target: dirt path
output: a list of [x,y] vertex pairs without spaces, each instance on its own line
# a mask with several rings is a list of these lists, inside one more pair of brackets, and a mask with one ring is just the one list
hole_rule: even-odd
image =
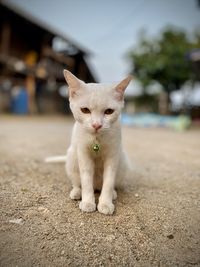
[[116,213],[112,216],[105,216],[97,212],[89,214],[83,213],[78,209],[78,202],[71,201],[68,196],[70,188],[62,164],[43,164],[43,158],[49,155],[63,154],[69,144],[72,121],[65,118],[25,118],[0,117],[0,245],[0,266],[6,267],[15,266],[21,267],[38,266],[136,266],[200,266],[200,143],[200,131],[194,130],[183,133],[179,133],[168,130],[142,129],[123,128],[124,145],[135,167],[134,182],[127,192],[120,192],[116,205]]

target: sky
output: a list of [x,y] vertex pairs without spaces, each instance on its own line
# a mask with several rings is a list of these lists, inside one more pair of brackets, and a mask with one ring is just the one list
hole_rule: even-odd
[[138,34],[144,28],[149,36],[156,36],[166,25],[174,25],[186,30],[190,33],[200,27],[200,5],[198,9],[197,0],[116,0],[50,0],[5,0],[15,5],[28,12],[40,20],[50,25],[55,29],[77,42],[91,52],[90,61],[91,67],[99,82],[105,82],[118,81],[125,77],[131,70],[131,63],[128,58],[127,53],[137,45]]

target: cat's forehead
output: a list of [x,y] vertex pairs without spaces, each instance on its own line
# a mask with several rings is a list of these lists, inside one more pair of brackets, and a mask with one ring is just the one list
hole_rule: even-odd
[[106,97],[109,98],[112,96],[113,92],[113,86],[99,83],[87,83],[89,84],[85,84],[83,90],[84,93],[82,94],[88,95],[86,96],[94,99],[98,99]]
[[113,86],[114,85],[99,83],[86,83],[84,86],[89,90],[92,92],[93,91],[99,91],[101,93],[103,91],[107,91],[112,90]]
[[106,107],[112,104],[116,103],[113,92],[113,86],[109,85],[102,84],[98,83],[89,83],[84,85],[83,91],[80,97],[79,98],[79,104],[82,106],[86,106],[94,108],[101,108]]

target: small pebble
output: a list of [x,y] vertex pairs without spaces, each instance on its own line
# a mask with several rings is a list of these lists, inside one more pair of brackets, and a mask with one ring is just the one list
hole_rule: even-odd
[[39,208],[38,206],[38,211],[45,212],[43,213],[48,213],[50,211],[46,208],[41,206]]
[[17,219],[13,219],[8,221],[11,223],[18,224],[22,225],[23,223],[23,219],[21,218]]
[[174,238],[174,235],[173,234],[169,234],[168,236],[167,234],[167,238],[172,239]]

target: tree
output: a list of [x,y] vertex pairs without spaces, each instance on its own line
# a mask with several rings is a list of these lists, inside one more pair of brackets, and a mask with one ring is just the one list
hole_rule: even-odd
[[136,50],[130,53],[130,57],[133,63],[133,71],[142,83],[144,90],[144,94],[146,94],[146,89],[149,84],[154,80],[158,81],[162,85],[164,90],[167,92],[168,96],[174,90],[180,89],[183,84],[192,77],[192,71],[190,65],[190,63],[186,57],[187,53],[193,48],[198,47],[199,43],[200,45],[198,32],[196,35],[196,42],[190,41],[186,33],[177,29],[172,28],[172,29],[169,28],[164,30],[159,38],[155,38],[151,40],[146,38],[145,35],[141,36],[138,44]]

